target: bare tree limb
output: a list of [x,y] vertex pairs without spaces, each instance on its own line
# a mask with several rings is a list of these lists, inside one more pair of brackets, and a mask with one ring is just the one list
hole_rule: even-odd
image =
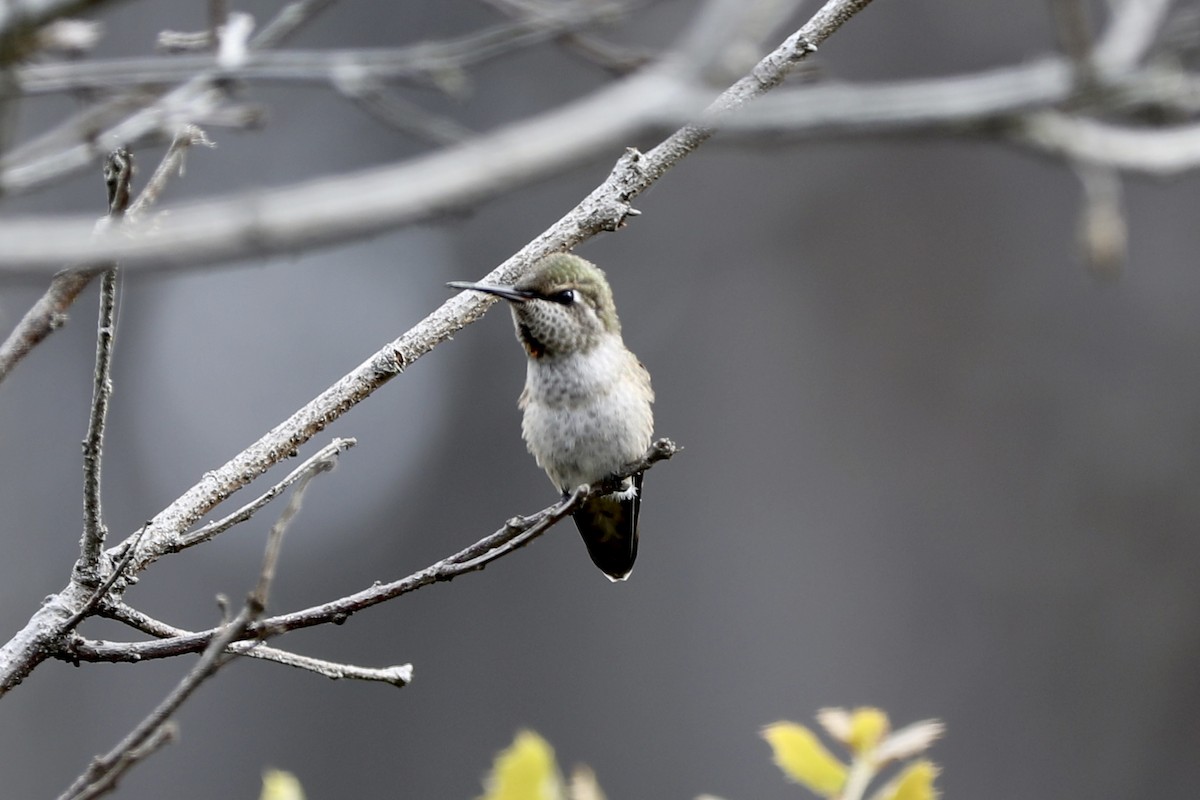
[[168,150],[137,198],[130,206],[127,213],[128,221],[133,224],[138,221],[140,215],[156,203],[170,178],[174,174],[183,175],[186,158],[190,149],[195,146],[216,147],[201,128],[193,124],[185,124],[177,133]]
[[89,800],[106,795],[115,790],[120,777],[131,768],[173,741],[178,737],[178,726],[170,721],[166,721],[148,734],[145,739],[118,754],[108,771],[101,775],[93,782],[79,788],[76,794],[65,794],[59,797],[73,800]]
[[[66,313],[77,297],[95,276],[106,271],[110,267],[101,265],[65,269],[56,274],[46,292],[24,316],[0,347],[0,383],[14,367],[37,345],[67,321]],[[187,149],[196,144],[212,146],[200,129],[193,125],[186,125],[175,139],[147,184],[124,213],[132,221],[155,203],[171,174],[181,170]],[[128,203],[129,186],[125,186],[124,202]]]
[[[95,130],[81,124],[70,126],[78,131],[67,146],[47,152],[45,142],[31,149],[21,148],[0,161],[0,195],[30,189],[87,167],[100,154],[120,146],[132,147],[157,138],[173,139],[184,125],[211,122],[220,115],[225,96],[224,90],[218,85],[222,72],[214,69],[191,76],[181,85],[165,93],[141,91],[123,101],[135,105],[134,111],[105,129]],[[249,43],[251,50],[265,49],[281,43],[334,0],[298,0],[284,7]]]
[[[37,663],[52,655],[63,656],[62,644],[74,628],[91,610],[114,606],[109,593],[115,589],[118,596],[123,589],[123,581],[132,576],[127,571],[150,524],[148,524],[111,552],[120,554],[120,560],[104,584],[89,594],[83,581],[73,580],[60,592],[47,598],[35,616],[40,618],[37,626],[54,625],[55,629],[28,627],[0,648],[0,695],[19,683]],[[250,597],[265,596],[273,572],[278,543],[287,524],[298,510],[304,491],[313,476],[334,468],[337,453],[346,446],[344,440],[339,440],[343,447],[323,450],[324,459],[309,459],[286,509],[272,530],[257,591]],[[41,643],[30,648],[30,641]],[[262,612],[260,608],[254,618]]]
[[[305,670],[333,680],[347,679],[386,683],[401,688],[411,682],[413,673],[412,664],[403,664],[377,668],[330,661],[298,654],[266,645],[261,642],[234,642],[226,649],[228,653],[272,662]],[[123,602],[105,610],[104,615],[158,638],[169,638],[194,635],[193,631],[177,628],[150,617]]]
[[[556,36],[557,41],[566,46],[587,60],[618,76],[624,76],[651,63],[655,56],[648,51],[634,51],[618,47],[597,37],[581,32],[568,32]],[[552,17],[561,12],[559,3],[538,3],[527,0],[479,0],[484,4],[510,16],[530,16],[536,18]],[[626,5],[627,10],[634,5],[630,3]]]
[[252,38],[251,47],[255,49],[269,49],[284,43],[309,21],[334,4],[338,0],[294,0],[282,8],[267,25],[266,25]]
[[377,80],[404,81],[435,87],[440,85],[439,75],[448,71],[457,71],[592,25],[599,19],[611,17],[615,6],[604,4],[572,4],[571,14],[558,14],[551,20],[524,20],[493,27],[450,40],[383,49],[281,51],[257,50],[248,54],[244,61],[236,65],[223,65],[215,55],[207,54],[28,64],[13,69],[16,90],[28,95],[84,90],[113,89],[182,82],[204,71],[217,72],[225,79],[273,82],[334,84],[342,73],[348,70]]
[[1029,115],[1008,134],[1013,140],[1060,158],[1105,165],[1117,169],[1131,170],[1164,176],[1196,166],[1200,161],[1200,124],[1181,126],[1167,130],[1149,130],[1115,125],[1048,111]]
[[[0,161],[0,192],[39,185],[38,176],[45,182],[86,166],[91,158],[100,152],[101,144],[82,162],[78,160],[79,151],[76,146],[79,141],[92,141],[116,125],[118,120],[154,104],[163,102],[162,91],[139,90],[108,99],[83,110],[36,139],[6,154]],[[337,0],[295,0],[285,6],[252,39],[250,44],[253,49],[267,49],[284,43],[313,18]],[[32,159],[43,165],[43,169],[26,176],[26,183],[15,186],[7,180],[7,169],[15,164],[26,164]],[[230,124],[216,109],[199,109],[186,121],[199,124]],[[45,158],[49,152],[76,158],[66,165],[66,171],[53,169],[53,158]],[[134,145],[133,139],[117,139],[113,146]],[[142,115],[141,120],[148,123],[148,118]]]
[[[605,482],[594,486],[583,485],[557,503],[531,515],[514,517],[497,531],[456,553],[399,580],[374,586],[318,606],[268,618],[247,627],[243,634],[245,638],[267,639],[293,630],[331,623],[340,624],[357,612],[432,584],[451,580],[467,573],[483,569],[488,564],[528,544],[575,511],[587,498],[612,492],[619,487],[621,478],[649,469],[656,463],[670,458],[682,449],[669,439],[655,441],[642,458],[628,465]],[[204,649],[223,629],[217,628],[149,642],[99,642],[74,635],[64,656],[70,660],[122,662],[171,657]]]
[[[87,434],[83,442],[84,494],[84,520],[80,555],[75,568],[76,575],[85,583],[99,583],[99,563],[107,533],[103,520],[101,496],[101,478],[104,432],[109,401],[112,392],[111,365],[115,333],[115,316],[117,300],[117,265],[111,264],[103,272],[100,293],[93,394]],[[110,154],[105,163],[104,176],[108,190],[109,206],[106,225],[115,225],[124,217],[129,206],[134,163],[132,154],[122,147]]]
[[[317,180],[303,185],[178,208],[153,236],[133,240],[109,237],[93,252],[121,260],[123,268],[183,266],[281,253],[334,242],[421,221],[476,202],[590,156],[658,119],[676,117],[690,110],[687,71],[670,58],[666,63],[620,82],[584,100],[467,143],[407,162],[352,175]],[[685,126],[636,163],[625,158],[603,189],[608,207],[605,214],[576,221],[572,235],[560,239],[558,247],[569,247],[600,231],[612,229],[626,216],[620,208],[712,135],[721,117],[780,84],[790,71],[869,0],[829,0],[809,22],[715,100],[702,116],[702,124]],[[75,241],[77,220],[67,218],[50,222],[36,219],[0,224],[0,237],[11,244],[0,255],[0,269],[24,273],[47,263],[59,263],[83,246]],[[344,199],[331,205],[330,197]]]
[[81,554],[76,566],[76,572],[84,582],[96,582],[100,556],[108,532],[103,520],[101,493],[101,480],[104,433],[109,401],[112,393],[111,365],[115,336],[115,315],[117,302],[118,280],[117,268],[113,266],[103,271],[100,290],[100,307],[97,331],[97,350],[95,363],[93,396],[87,433],[83,442],[84,492],[84,523],[81,541]]
[[[302,185],[239,195],[175,209],[151,237],[108,237],[88,250],[104,258],[119,258],[126,268],[167,268],[291,252],[435,218],[453,210],[473,205],[505,189],[530,182],[601,152],[659,118],[669,108],[674,116],[683,112],[677,105],[688,96],[672,69],[657,69],[631,77],[584,100],[450,148],[406,162],[344,176],[319,179]],[[0,223],[0,238],[12,246],[0,251],[0,265],[6,272],[28,273],[49,262],[49,249],[56,265],[73,259],[61,256],[85,250],[81,219],[69,217],[50,222],[39,218]]]
[[80,800],[102,796],[114,788],[122,775],[150,751],[151,743],[162,738],[173,714],[200,686],[232,658],[225,652],[230,643],[243,638],[247,630],[265,609],[276,568],[283,538],[288,526],[300,509],[307,488],[314,477],[329,467],[314,468],[298,483],[281,515],[269,532],[257,585],[249,595],[242,610],[235,619],[219,628],[204,649],[201,659],[153,711],[140,722],[109,752],[94,759],[88,767],[59,798],[59,800]]
[[335,81],[335,87],[341,94],[384,123],[410,136],[439,145],[451,145],[467,141],[473,136],[473,132],[450,118],[434,114],[390,91],[381,81],[365,75],[342,74]]
[[299,465],[283,479],[257,498],[231,514],[219,520],[214,521],[195,530],[180,536],[175,550],[182,550],[210,540],[228,529],[249,519],[259,510],[311,470],[320,462],[332,463],[341,452],[357,444],[357,440],[352,438],[336,438],[329,444],[322,448]]
[[0,381],[7,377],[13,368],[37,345],[66,322],[67,311],[77,297],[96,275],[104,271],[105,267],[90,267],[64,270],[54,276],[47,291],[24,316],[0,347]]
[[236,642],[230,645],[229,650],[235,654],[274,662],[282,665],[304,670],[332,680],[355,680],[369,682],[385,683],[398,688],[403,688],[413,681],[413,668],[411,664],[403,664],[384,667],[367,667],[315,658],[255,643]]
[[[997,137],[1071,163],[1077,160],[1108,164],[1111,168],[1164,175],[1200,166],[1197,148],[1191,145],[1192,126],[1162,129],[1101,122],[1078,115],[1089,110],[1136,115],[1141,111],[1187,117],[1200,113],[1200,77],[1177,69],[1156,66],[1134,69],[1149,47],[1170,3],[1166,0],[1121,3],[1091,56],[1091,81],[1083,87],[1074,79],[1077,67],[1069,58],[1044,58],[1027,64],[944,78],[859,85],[828,84],[775,93],[729,121],[725,132],[730,139],[765,138],[773,140],[938,133],[948,135]],[[1076,134],[1088,136],[1086,143],[1073,140]],[[1055,109],[1072,108],[1072,115]]]
[[1105,69],[1116,72],[1126,71],[1134,67],[1145,55],[1151,46],[1169,11],[1174,0],[1119,0],[1119,5],[1114,5],[1111,22],[1095,48],[1094,57],[1097,63],[1104,65]]

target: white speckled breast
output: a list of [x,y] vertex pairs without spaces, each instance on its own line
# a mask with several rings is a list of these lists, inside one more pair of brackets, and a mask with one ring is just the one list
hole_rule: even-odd
[[617,335],[611,335],[588,351],[565,356],[529,359],[526,384],[519,403],[524,412],[522,432],[529,450],[559,490],[568,491],[580,484],[599,480],[643,454],[650,444],[653,428],[651,405],[653,398],[648,373]]

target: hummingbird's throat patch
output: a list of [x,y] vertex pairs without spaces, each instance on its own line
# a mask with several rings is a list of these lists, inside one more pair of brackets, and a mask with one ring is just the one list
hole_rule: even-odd
[[545,353],[545,345],[534,337],[528,326],[523,322],[518,324],[520,339],[530,357],[540,359]]

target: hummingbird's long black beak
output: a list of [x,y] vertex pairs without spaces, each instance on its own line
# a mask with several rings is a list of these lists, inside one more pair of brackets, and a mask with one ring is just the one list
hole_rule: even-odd
[[520,290],[510,285],[499,285],[459,281],[451,281],[446,284],[448,287],[461,290],[472,290],[494,295],[516,303],[523,303],[535,297],[532,293]]

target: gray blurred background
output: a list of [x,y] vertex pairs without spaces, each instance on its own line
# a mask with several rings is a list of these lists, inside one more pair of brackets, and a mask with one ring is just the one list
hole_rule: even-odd
[[[271,664],[242,661],[222,672],[178,715],[183,737],[126,777],[119,798],[256,798],[264,766],[295,771],[311,797],[475,797],[494,755],[523,726],[547,737],[563,765],[591,764],[610,798],[794,798],[808,795],[782,779],[757,731],[780,717],[807,722],[820,706],[878,704],[899,724],[936,715],[949,729],[933,752],[947,797],[1193,798],[1200,783],[1200,492],[1200,278],[1197,180],[1127,181],[1131,258],[1118,281],[1096,281],[1077,257],[1078,179],[1064,166],[985,143],[924,140],[739,148],[715,141],[685,161],[636,203],[644,216],[578,251],[609,271],[629,344],[653,373],[658,431],[687,449],[647,475],[639,565],[628,583],[613,586],[593,567],[569,524],[481,572],[358,614],[346,625],[290,634],[280,644],[307,654],[377,666],[412,661],[416,679],[409,688],[331,681]],[[105,511],[114,536],[122,536],[440,303],[446,279],[477,279],[562,215],[607,174],[620,147],[591,163],[447,222],[289,259],[124,281],[105,474]],[[354,435],[360,445],[314,485],[286,543],[271,610],[300,608],[411,572],[557,496],[521,444],[516,400],[525,370],[506,310],[496,308],[313,440]],[[92,380],[95,288],[76,305],[70,324],[24,361],[0,389],[0,630],[6,638],[67,578],[80,531],[80,456]],[[5,699],[0,721],[0,797],[50,798],[148,712],[195,660],[190,657],[135,666],[46,663]],[[876,2],[822,47],[819,63],[833,76],[866,80],[939,75],[1021,62],[1054,49],[1049,12],[1043,2]],[[400,159],[423,149],[322,89],[265,87],[250,92],[271,111],[265,132],[212,132],[219,148],[195,153],[165,203]],[[185,628],[215,624],[217,592],[239,600],[252,585],[275,507],[218,542],[157,563],[127,596],[134,605]],[[475,69],[473,94],[463,101],[412,95],[484,130],[602,86],[603,72],[549,44]],[[388,46],[468,32],[500,18],[473,1],[341,2],[308,28],[295,46]],[[205,3],[129,2],[108,10],[102,55],[143,54],[160,28],[202,28]],[[672,41],[697,9],[684,1],[657,3],[604,33],[617,42],[661,47]],[[3,213],[103,210],[102,182],[92,174],[5,204]],[[42,290],[32,281],[0,285],[0,322],[7,331]],[[59,96],[25,107],[26,135],[71,110]],[[119,626],[90,621],[87,636],[128,638]],[[265,20],[278,2],[238,4]],[[138,152],[144,178],[162,150]]]

